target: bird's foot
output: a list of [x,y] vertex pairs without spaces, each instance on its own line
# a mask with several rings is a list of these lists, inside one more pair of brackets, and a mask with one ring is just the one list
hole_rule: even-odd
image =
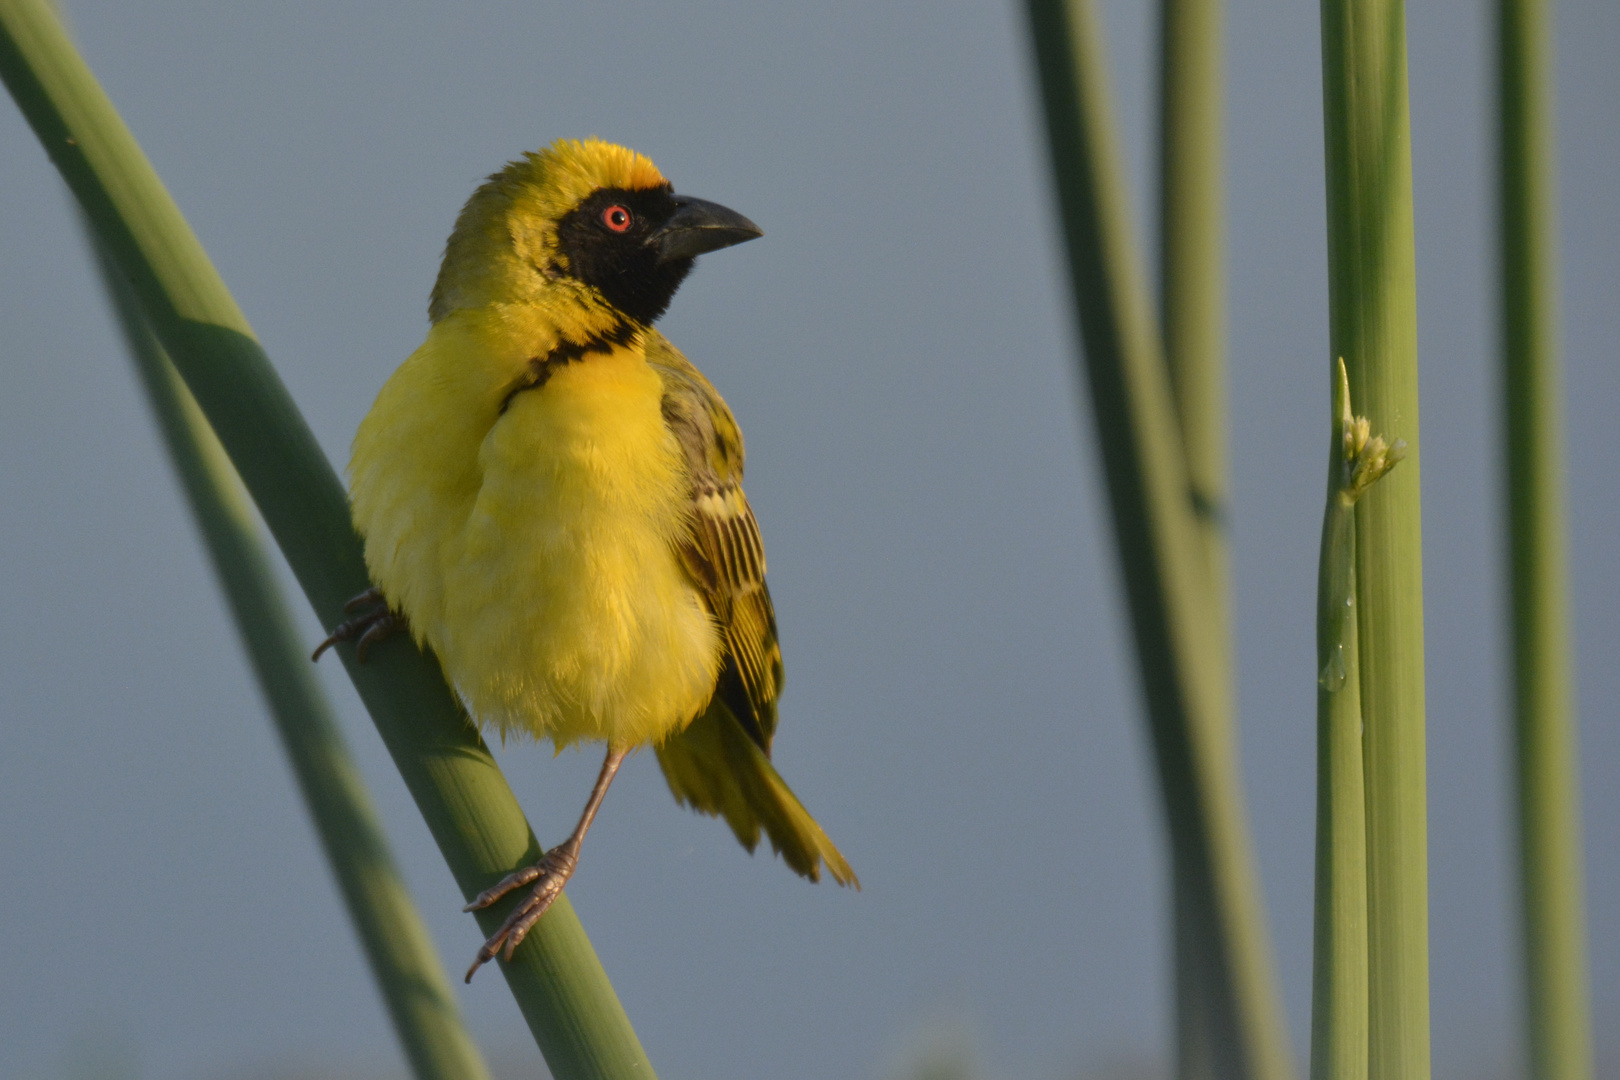
[[511,891],[538,880],[534,888],[481,947],[464,980],[470,982],[479,967],[503,953],[506,960],[511,960],[515,950],[532,927],[546,912],[574,873],[578,858],[578,843],[570,840],[546,853],[538,862],[515,872],[478,896],[462,910],[470,912],[489,907]]
[[364,663],[371,646],[397,633],[406,627],[406,618],[392,611],[379,589],[371,588],[348,601],[343,608],[345,612],[355,616],[339,624],[312,654],[312,660],[318,661],[324,651],[342,641],[357,640],[357,661]]

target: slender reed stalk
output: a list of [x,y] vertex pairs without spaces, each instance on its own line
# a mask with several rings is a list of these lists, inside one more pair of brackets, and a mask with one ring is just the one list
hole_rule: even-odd
[[1164,350],[1182,436],[1188,483],[1208,573],[1212,625],[1219,628],[1209,645],[1226,649],[1227,565],[1224,514],[1228,483],[1224,341],[1222,122],[1222,6],[1220,0],[1162,0],[1160,54],[1160,217],[1159,262]]
[[[1205,570],[1207,643],[1217,654],[1212,663],[1222,686],[1212,697],[1209,719],[1214,741],[1234,752],[1227,554],[1223,514],[1227,488],[1222,217],[1221,119],[1222,107],[1222,5],[1220,0],[1162,0],[1160,7],[1159,104],[1159,268],[1163,341],[1185,455],[1185,466]],[[1187,868],[1177,860],[1172,866],[1178,1076],[1183,1080],[1200,1080],[1215,1075],[1208,988],[1199,978],[1210,966],[1199,959]]]
[[1403,457],[1403,443],[1387,446],[1382,438],[1370,436],[1368,420],[1353,416],[1346,365],[1338,359],[1333,380],[1333,418],[1328,482],[1320,551],[1317,617],[1318,749],[1316,872],[1311,1069],[1311,1080],[1365,1080],[1369,1072],[1366,821],[1358,626],[1355,603],[1355,504],[1364,492]]
[[1592,1073],[1590,1018],[1586,973],[1578,776],[1565,556],[1560,364],[1558,359],[1551,5],[1547,0],[1498,0],[1500,260],[1504,377],[1503,387],[1511,589],[1515,765],[1527,1042],[1532,1080],[1588,1080]]
[[374,809],[283,601],[244,491],[214,433],[144,321],[128,285],[97,246],[100,272],[143,386],[197,524],[209,548],[215,570],[321,842],[414,1075],[421,1080],[487,1080],[489,1072],[464,1026],[431,938],[398,871]]
[[1087,0],[1028,0],[1027,7],[1089,382],[1173,852],[1187,899],[1188,931],[1202,943],[1193,954],[1209,968],[1197,978],[1210,987],[1209,1026],[1217,1076],[1283,1080],[1291,1070],[1250,843],[1228,733],[1213,716],[1224,708],[1221,650],[1210,638],[1209,593],[1172,392],[1139,262],[1129,238],[1128,216],[1111,122],[1095,13]]
[[[86,213],[97,238],[132,287],[144,317],[217,435],[324,626],[336,625],[345,601],[369,585],[342,487],[240,311],[167,192],[44,0],[0,0],[0,76]],[[341,650],[347,669],[465,897],[469,898],[541,853],[512,792],[431,659],[401,640],[357,666],[351,649]],[[560,898],[502,970],[554,1076],[562,1080],[653,1076],[652,1069],[569,902]],[[492,931],[516,899],[479,913],[484,932]]]
[[1420,470],[1415,278],[1404,12],[1401,0],[1321,0],[1328,228],[1331,354],[1346,358],[1351,394],[1375,427],[1410,447],[1413,461],[1368,492],[1355,513],[1355,585],[1365,777],[1369,975],[1369,1076],[1374,1080],[1427,1080],[1429,1069],[1428,944]]

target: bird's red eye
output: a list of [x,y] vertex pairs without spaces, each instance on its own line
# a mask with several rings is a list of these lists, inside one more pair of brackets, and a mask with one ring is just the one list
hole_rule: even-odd
[[603,223],[610,230],[616,233],[624,233],[630,228],[633,220],[631,213],[627,208],[621,205],[615,204],[605,209],[602,216]]

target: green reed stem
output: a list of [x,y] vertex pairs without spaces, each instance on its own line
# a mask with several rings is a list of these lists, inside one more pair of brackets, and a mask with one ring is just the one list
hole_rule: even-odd
[[[1234,753],[1227,558],[1224,513],[1227,485],[1222,208],[1222,6],[1220,0],[1161,0],[1159,70],[1159,267],[1163,342],[1185,455],[1185,465],[1205,574],[1208,645],[1218,653],[1212,664],[1222,685],[1208,715],[1214,738]],[[1210,1025],[1210,990],[1199,978],[1210,966],[1199,959],[1187,870],[1176,861],[1172,873],[1178,1077],[1182,1080],[1212,1078],[1216,1060]]]
[[1130,231],[1094,12],[1088,0],[1028,0],[1027,7],[1091,395],[1175,862],[1185,887],[1188,931],[1201,943],[1194,954],[1208,968],[1195,978],[1211,988],[1209,1010],[1216,1074],[1226,1077],[1284,1080],[1291,1068],[1239,783],[1226,727],[1218,718],[1226,706],[1223,655],[1208,615],[1210,593],[1170,381]]
[[1561,377],[1557,343],[1555,167],[1551,9],[1548,0],[1498,0],[1500,242],[1504,379],[1503,386],[1511,592],[1519,875],[1530,1075],[1535,1080],[1589,1080],[1592,1072],[1590,1014],[1585,965],[1585,929],[1577,757],[1567,580],[1561,420]]
[[434,945],[396,866],[374,808],[284,604],[244,490],[211,428],[143,319],[128,285],[97,247],[98,265],[132,358],[227,600],[329,863],[406,1056],[418,1080],[487,1080],[489,1073],[462,1021]]
[[1321,0],[1328,225],[1331,350],[1347,361],[1352,396],[1377,429],[1409,446],[1412,461],[1368,493],[1356,509],[1355,574],[1365,779],[1369,958],[1369,1076],[1374,1080],[1427,1080],[1429,1073],[1428,945],[1420,472],[1415,270],[1404,12],[1401,0]]
[[1217,610],[1215,644],[1224,648],[1229,638],[1226,628],[1227,587],[1225,509],[1228,482],[1224,337],[1222,122],[1222,10],[1220,0],[1162,0],[1160,54],[1160,230],[1159,259],[1164,350],[1181,431],[1191,498],[1209,573],[1211,605]]
[[[343,488],[231,296],[160,181],[44,0],[0,0],[0,76],[78,200],[97,238],[133,289],[143,315],[217,435],[323,625],[336,625],[345,601],[370,585]],[[541,852],[506,781],[449,689],[436,663],[401,638],[377,650],[365,666],[355,664],[352,648],[340,649],[345,665],[465,897],[469,898]],[[563,896],[501,969],[556,1078],[652,1077],[652,1069],[571,906]],[[479,924],[489,933],[516,901],[516,897],[478,914]]]

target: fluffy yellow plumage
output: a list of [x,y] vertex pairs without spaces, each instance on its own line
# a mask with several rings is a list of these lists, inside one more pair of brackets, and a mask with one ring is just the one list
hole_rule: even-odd
[[652,743],[678,800],[724,818],[751,851],[763,831],[793,869],[815,879],[823,862],[840,883],[855,883],[849,866],[769,764],[782,670],[758,529],[741,487],[743,447],[735,421],[712,385],[652,327],[698,255],[760,235],[748,220],[715,204],[677,196],[648,158],[592,139],[561,142],[509,165],[475,192],[457,220],[433,294],[429,337],[388,381],[357,433],[350,469],[353,510],[375,586],[373,610],[335,631],[332,640],[361,637],[361,649],[403,621],[438,658],[478,724],[555,742],[603,741],[610,752],[585,814],[567,842],[474,901],[481,907],[520,885],[539,882],[473,964],[514,948],[572,874],[583,836],[626,750]]
[[720,636],[677,552],[691,519],[691,500],[679,445],[661,414],[662,382],[638,339],[557,371],[540,392],[519,393],[501,413],[508,389],[525,377],[529,359],[554,348],[556,329],[500,308],[452,313],[433,327],[426,342],[390,380],[357,434],[351,468],[355,520],[364,536],[373,581],[409,618],[415,637],[433,647],[473,715],[503,732],[549,737],[560,745],[584,738],[634,746],[661,739],[696,716],[713,694],[720,665]]

